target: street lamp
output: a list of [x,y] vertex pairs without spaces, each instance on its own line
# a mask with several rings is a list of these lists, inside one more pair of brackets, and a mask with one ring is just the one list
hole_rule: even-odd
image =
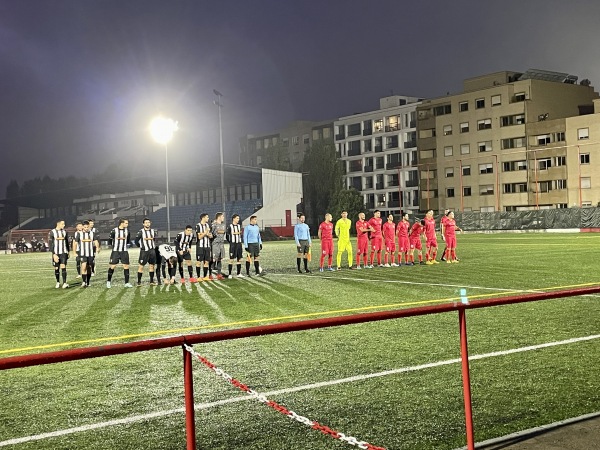
[[164,145],[165,149],[165,159],[166,181],[166,196],[167,218],[167,241],[169,244],[171,240],[170,229],[170,209],[169,188],[168,165],[168,144],[172,139],[174,132],[178,130],[178,123],[172,119],[161,116],[157,116],[150,122],[149,129],[153,139],[158,143]]
[[225,214],[225,197],[224,174],[224,168],[223,145],[222,120],[221,115],[222,104],[222,100],[223,94],[213,88],[213,93],[217,96],[217,100],[214,100],[214,104],[218,107],[219,119],[219,127],[220,149],[220,173],[221,195],[222,209],[222,213]]

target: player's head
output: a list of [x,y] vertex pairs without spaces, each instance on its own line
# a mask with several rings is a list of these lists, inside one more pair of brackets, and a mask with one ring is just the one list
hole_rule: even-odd
[[200,222],[204,224],[208,221],[209,215],[206,213],[202,213],[200,216]]
[[379,218],[381,216],[381,212],[379,210],[375,210],[374,212],[374,216],[375,218]]
[[235,225],[237,225],[239,221],[239,216],[238,214],[234,214],[232,217],[232,223]]
[[83,231],[86,231],[86,233],[89,229],[89,220],[88,222],[87,220],[82,222],[82,227]]
[[194,228],[190,225],[186,225],[184,232],[186,236],[192,235],[193,229]]
[[75,227],[77,231],[81,231],[83,227],[83,226],[82,222],[77,222]]
[[409,213],[407,212],[403,212],[402,215],[402,219],[408,221],[409,219]]
[[143,219],[143,226],[145,229],[149,229],[151,225],[151,223],[150,219],[146,217],[146,218]]
[[447,208],[445,209],[444,210],[444,215],[446,215],[451,211]]
[[122,229],[127,228],[128,226],[128,219],[124,218],[120,218],[118,227]]
[[214,219],[217,223],[221,223],[223,221],[224,217],[224,213],[222,212],[217,212],[215,215],[215,219]]
[[251,216],[249,220],[251,225],[256,225],[257,221],[257,216],[253,215],[254,216]]
[[448,218],[453,219],[454,217],[454,213],[453,211],[449,211],[447,215]]
[[92,218],[88,219],[88,224],[89,222],[90,229],[93,228],[94,224],[94,219],[90,219]]
[[302,223],[306,222],[305,221],[305,215],[302,213],[301,212],[298,216],[298,220]]
[[345,219],[347,218],[348,214],[349,213],[345,210],[344,209],[341,213],[341,217]]
[[59,218],[56,222],[56,228],[57,230],[61,230],[65,227],[65,223],[64,220],[60,219]]
[[332,218],[332,215],[330,213],[326,213],[325,216],[325,221],[327,222],[331,222]]
[[365,217],[365,213],[363,212],[361,212],[358,214],[359,220],[363,220],[364,222]]
[[177,263],[177,257],[175,256],[171,256],[168,260],[169,266],[171,267],[175,267]]
[[425,226],[425,220],[423,219],[421,219],[420,224],[423,226]]
[[433,215],[433,210],[429,209],[426,214],[426,217],[431,218]]
[[387,217],[388,222],[392,222],[394,221],[394,217],[393,214],[389,214]]

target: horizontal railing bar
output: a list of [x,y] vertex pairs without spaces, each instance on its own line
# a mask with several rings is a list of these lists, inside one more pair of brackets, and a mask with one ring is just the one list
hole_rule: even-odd
[[101,346],[78,348],[60,351],[0,358],[0,370],[12,369],[108,356],[175,347],[186,343],[190,345],[227,340],[337,326],[443,313],[468,309],[475,309],[496,306],[593,294],[600,293],[600,286],[507,296],[494,299],[479,300],[473,303],[463,304],[458,302],[388,311],[384,311],[301,321],[280,323],[268,325],[157,339],[139,341]]

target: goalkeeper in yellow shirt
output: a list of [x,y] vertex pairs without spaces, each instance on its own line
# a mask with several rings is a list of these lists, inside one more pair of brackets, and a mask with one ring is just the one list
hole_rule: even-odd
[[338,238],[337,259],[337,270],[341,270],[341,264],[342,254],[345,250],[347,253],[348,263],[349,269],[352,269],[353,254],[351,241],[350,240],[350,229],[352,225],[352,221],[347,218],[348,214],[347,211],[342,211],[341,215],[342,217],[336,222],[335,229],[335,233]]

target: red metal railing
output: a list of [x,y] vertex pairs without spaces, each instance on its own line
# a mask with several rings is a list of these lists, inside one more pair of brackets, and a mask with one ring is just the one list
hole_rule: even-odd
[[[496,306],[600,293],[600,286],[592,287],[502,297],[494,299],[480,300],[474,303],[457,303],[360,314],[269,325],[213,332],[111,345],[73,349],[61,351],[10,357],[0,359],[0,370],[4,370],[123,354],[181,346],[258,336],[329,327],[451,312],[457,310],[459,317],[459,328],[465,412],[467,450],[474,450],[475,446],[471,402],[466,315],[466,310]],[[184,392],[186,415],[187,450],[196,450],[195,431],[195,417],[193,393],[192,362],[191,354],[183,348],[184,374]]]

